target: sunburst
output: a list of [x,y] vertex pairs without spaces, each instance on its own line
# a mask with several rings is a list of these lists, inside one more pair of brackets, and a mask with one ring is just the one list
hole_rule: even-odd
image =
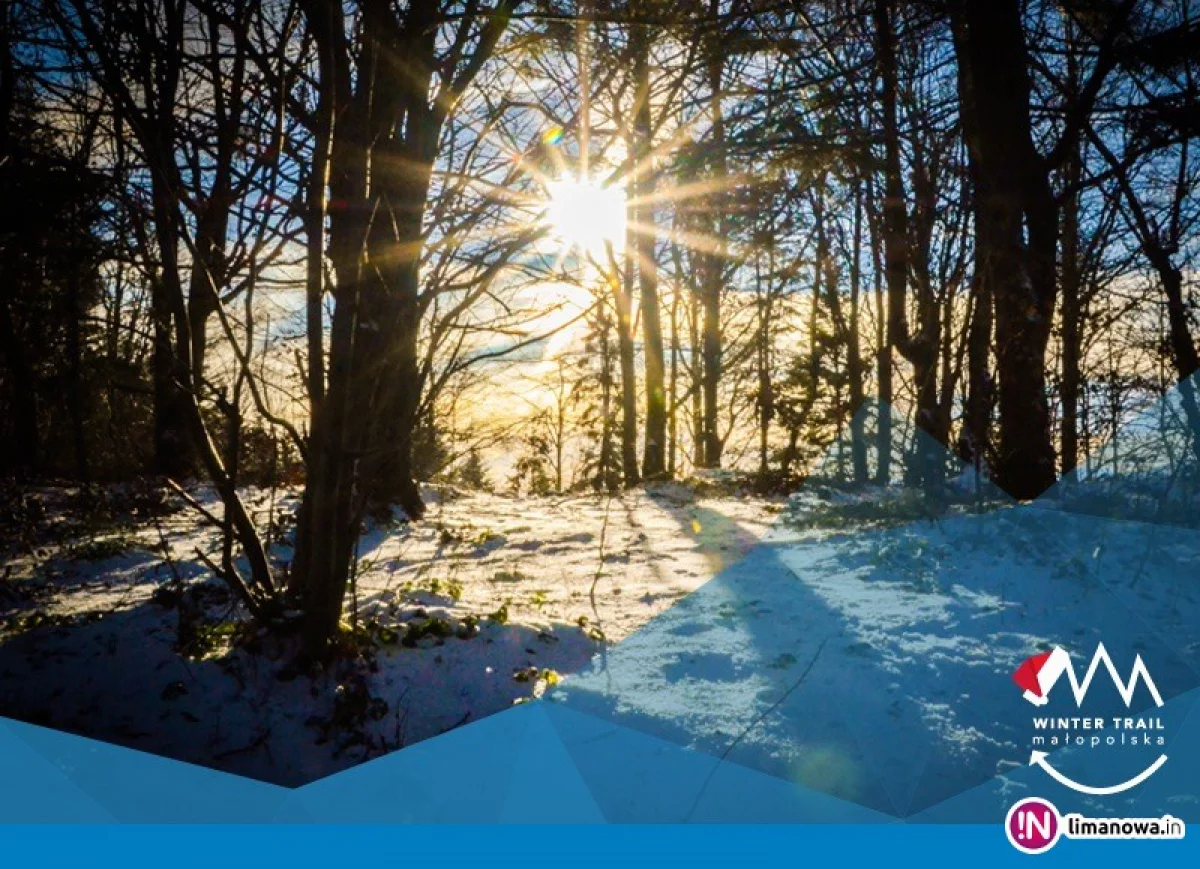
[[593,257],[600,257],[609,246],[621,248],[626,232],[627,198],[624,188],[618,185],[604,185],[594,180],[578,177],[568,177],[546,183],[547,199],[543,218],[551,233],[563,246]]

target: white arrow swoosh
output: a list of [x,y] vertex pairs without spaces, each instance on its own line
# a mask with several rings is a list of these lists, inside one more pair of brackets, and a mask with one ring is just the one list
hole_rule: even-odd
[[1109,795],[1119,793],[1136,786],[1150,777],[1167,761],[1167,757],[1164,753],[1151,765],[1136,776],[1120,784],[1104,787],[1095,787],[1079,783],[1069,778],[1051,766],[1043,754],[1035,752],[1031,760],[1031,764],[1037,764],[1048,774],[1057,781],[1067,787],[1080,792],[1093,795]]

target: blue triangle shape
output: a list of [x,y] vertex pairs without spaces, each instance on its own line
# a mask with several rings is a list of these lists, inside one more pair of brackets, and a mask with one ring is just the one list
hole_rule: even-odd
[[0,815],[6,823],[102,823],[114,821],[114,817],[74,783],[66,771],[56,766],[29,746],[11,729],[19,723],[4,719],[0,723]]
[[545,702],[530,703],[529,723],[523,743],[518,752],[507,795],[497,820],[504,823],[602,823],[606,820],[544,710]]
[[538,713],[528,704],[523,704],[297,789],[286,808],[300,819],[302,812],[319,822],[352,823],[484,823],[496,821],[511,783],[517,761],[518,747],[524,743],[528,729]]
[[79,736],[10,720],[6,725],[13,734],[52,765],[69,773],[72,782],[117,821],[147,823],[224,822],[252,822],[269,820],[286,795],[286,790],[269,784]]

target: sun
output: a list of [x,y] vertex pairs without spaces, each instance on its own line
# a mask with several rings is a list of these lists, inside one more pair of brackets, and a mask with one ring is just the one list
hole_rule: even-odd
[[544,219],[553,234],[563,245],[593,256],[601,256],[610,244],[617,250],[623,245],[626,229],[626,193],[620,186],[604,186],[593,181],[579,178],[570,178],[546,183],[548,198]]

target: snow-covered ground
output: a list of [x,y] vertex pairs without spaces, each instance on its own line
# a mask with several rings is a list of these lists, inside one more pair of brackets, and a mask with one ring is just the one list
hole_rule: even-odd
[[[844,522],[844,515],[887,514],[849,498],[842,512],[810,499],[799,502],[748,556],[584,672],[550,692],[553,702],[900,817],[911,817],[984,783],[996,782],[1011,795],[1026,793],[1027,784],[1010,776],[1029,763],[1035,708],[1022,699],[1010,676],[1024,658],[1060,644],[1072,654],[1081,678],[1099,643],[1104,643],[1121,674],[1130,674],[1134,657],[1142,654],[1169,708],[1157,711],[1143,688],[1128,708],[1101,674],[1082,711],[1063,690],[1041,715],[1161,714],[1168,739],[1191,709],[1168,703],[1200,685],[1200,532],[1095,518],[1037,506],[995,505],[981,516],[955,510],[942,517]],[[1137,774],[1165,748],[1055,755],[1059,767],[1103,786]],[[1189,772],[1183,790],[1167,808],[1195,815],[1200,804]]]
[[[987,781],[1020,794],[1025,786],[1010,774],[1028,762],[1031,712],[1010,677],[1028,655],[1061,644],[1083,665],[1101,641],[1125,674],[1140,653],[1168,701],[1200,685],[1200,530],[1119,521],[994,499],[980,516],[963,504],[932,517],[913,493],[807,488],[786,501],[750,495],[700,495],[694,487],[669,483],[615,496],[526,498],[448,491],[430,493],[431,511],[424,523],[373,527],[362,540],[354,613],[370,654],[312,678],[288,672],[288,647],[271,637],[238,638],[211,629],[189,657],[176,652],[181,608],[160,549],[164,540],[195,601],[214,617],[232,609],[227,595],[196,563],[195,548],[215,549],[217,536],[191,513],[108,522],[101,530],[64,525],[39,549],[34,541],[9,557],[0,591],[0,713],[275,782],[299,785],[537,696],[757,770],[897,816],[910,817]],[[1130,752],[1089,772],[1088,759],[1058,761],[1066,771],[1118,777],[1143,759]],[[1125,710],[1101,688],[1091,698],[1099,715]],[[264,518],[270,506],[261,495],[253,503]]]
[[[187,509],[156,519],[121,514],[97,525],[73,514],[70,493],[52,489],[31,493],[51,532],[10,548],[0,585],[0,713],[282,784],[304,783],[536,697],[645,624],[749,551],[774,520],[783,502],[733,498],[701,499],[683,485],[663,485],[621,495],[524,498],[446,490],[428,492],[431,512],[422,524],[372,527],[361,541],[356,600],[347,603],[372,651],[364,660],[344,662],[313,679],[288,672],[289,646],[268,636],[233,639],[228,628],[203,627],[188,656],[177,652],[181,612],[199,609],[215,618],[235,610],[225,589],[200,565],[195,549],[216,552],[219,534]],[[272,506],[266,494],[249,497],[264,526]],[[177,575],[190,590],[183,608],[176,592]],[[273,506],[285,512],[295,506],[285,499]]]

